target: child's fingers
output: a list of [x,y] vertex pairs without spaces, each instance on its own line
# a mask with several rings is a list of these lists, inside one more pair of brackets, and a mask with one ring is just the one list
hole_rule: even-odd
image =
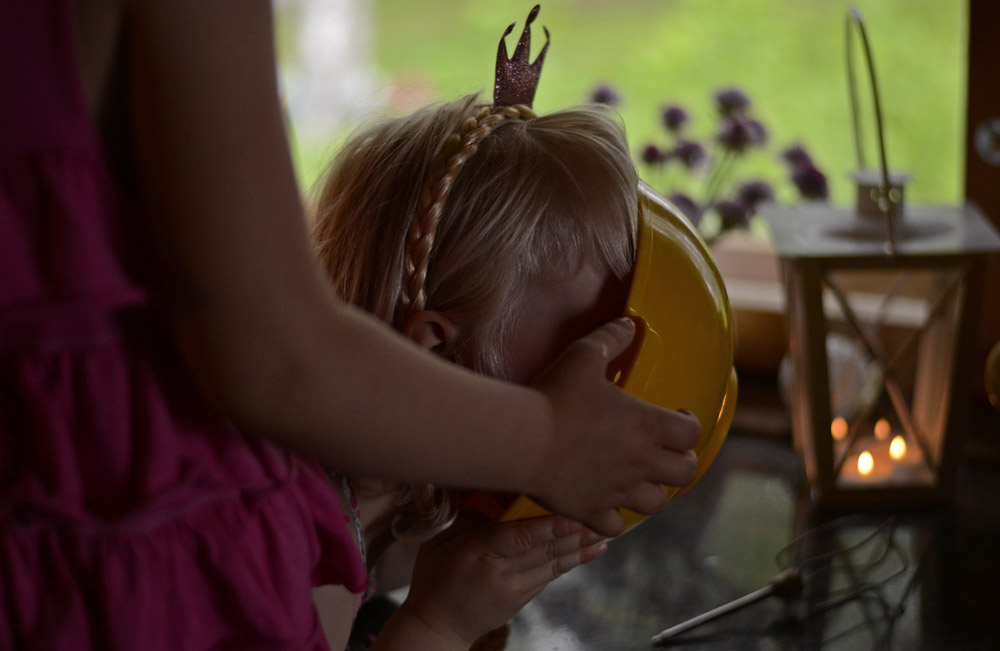
[[555,515],[548,515],[511,522],[496,524],[490,551],[492,555],[505,558],[515,557],[560,539],[571,538],[574,534],[583,530],[583,526],[572,520]]
[[692,482],[697,477],[698,458],[694,450],[688,450],[681,452],[674,452],[668,455],[664,455],[661,461],[660,472],[665,475],[669,475],[669,479],[663,483],[675,486],[685,486]]
[[627,317],[622,317],[601,326],[570,345],[576,353],[569,358],[570,363],[576,366],[576,371],[585,374],[595,374],[602,377],[608,364],[626,350],[631,343],[635,335],[635,323]]
[[[616,506],[599,512],[592,512],[588,514],[586,520],[590,528],[609,537],[615,537],[621,534],[625,531],[625,522],[623,517]],[[644,513],[655,513],[665,507],[665,502],[662,506],[652,511],[636,511]]]
[[[666,450],[660,450],[654,458],[654,464],[650,471],[648,484],[639,484],[637,490],[645,490],[645,486],[664,484],[670,486],[686,486],[696,478],[697,474],[698,458],[693,450],[680,451]],[[624,502],[622,506],[628,506]]]
[[524,568],[518,572],[521,585],[531,593],[532,597],[538,594],[548,583],[578,566],[596,559],[607,551],[607,543],[604,539],[597,543],[579,548],[541,563]]
[[[701,428],[699,420],[691,412],[682,409],[677,411],[663,410],[670,419],[670,426],[653,430],[657,435],[656,443],[667,450],[678,451],[690,451],[698,444]],[[659,410],[660,408],[652,407]]]
[[533,548],[517,556],[507,558],[507,572],[512,573],[531,573],[543,568],[542,574],[551,580],[577,566],[596,558],[595,548],[606,543],[606,538],[589,530],[558,539]]
[[621,317],[598,328],[584,338],[595,341],[601,348],[604,359],[600,371],[604,370],[609,362],[617,357],[627,349],[635,337],[636,325],[634,321],[627,317]]
[[[669,502],[670,496],[661,484],[653,482],[646,482],[635,486],[621,501],[621,507],[639,513],[655,513],[664,509]],[[669,484],[673,485],[685,485],[683,484]]]
[[493,554],[503,558],[507,572],[521,572],[550,564],[550,578],[594,558],[587,549],[604,541],[604,537],[578,524],[557,516],[545,517],[500,524]]
[[654,479],[633,486],[629,492],[623,495],[620,506],[639,513],[655,513],[664,509],[670,498],[663,485],[680,487],[690,484],[697,477],[697,457],[692,449],[685,452],[662,451],[659,466],[654,469]]

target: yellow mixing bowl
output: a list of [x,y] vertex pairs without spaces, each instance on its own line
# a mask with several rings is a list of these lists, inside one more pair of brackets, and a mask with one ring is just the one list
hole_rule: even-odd
[[[725,438],[732,420],[737,396],[737,379],[733,365],[734,339],[732,315],[723,280],[706,245],[691,225],[674,206],[644,183],[639,184],[639,228],[635,269],[626,309],[640,324],[637,340],[641,337],[640,346],[632,346],[632,355],[625,354],[610,370],[611,378],[627,392],[651,403],[671,409],[685,409],[693,413],[701,424],[700,439],[695,449],[698,459],[697,482],[714,460]],[[503,513],[499,520],[506,521],[538,516],[549,512],[525,496],[519,496]],[[635,526],[648,516],[622,509],[627,529]],[[689,487],[663,487],[672,496],[679,495]]]

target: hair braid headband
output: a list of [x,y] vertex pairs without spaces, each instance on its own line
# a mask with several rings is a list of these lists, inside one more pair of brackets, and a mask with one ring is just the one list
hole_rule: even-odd
[[491,106],[480,109],[475,116],[467,118],[456,132],[449,136],[441,152],[431,164],[426,182],[420,196],[415,217],[410,228],[404,256],[404,281],[401,292],[401,302],[405,312],[411,314],[424,309],[426,302],[425,282],[430,257],[438,224],[451,188],[464,163],[475,154],[481,141],[492,133],[496,128],[510,120],[534,118],[535,114],[527,105],[498,107]]
[[430,164],[426,181],[421,193],[405,246],[403,263],[404,275],[401,289],[400,304],[403,320],[425,308],[427,299],[425,286],[427,272],[438,224],[451,188],[464,163],[476,153],[480,142],[500,126],[510,120],[525,120],[537,117],[531,107],[545,54],[549,45],[549,31],[543,27],[547,41],[533,64],[529,64],[530,26],[540,10],[538,4],[530,12],[521,36],[512,57],[508,60],[505,39],[515,26],[513,22],[502,35],[498,49],[493,105],[481,108],[475,115],[464,120],[458,130],[447,138],[440,152]]

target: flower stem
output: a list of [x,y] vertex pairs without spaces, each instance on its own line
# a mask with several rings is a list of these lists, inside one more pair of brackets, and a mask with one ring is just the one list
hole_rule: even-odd
[[733,152],[726,150],[720,162],[715,168],[709,178],[706,188],[706,198],[704,204],[705,208],[711,205],[723,184],[723,182],[731,167],[734,156]]

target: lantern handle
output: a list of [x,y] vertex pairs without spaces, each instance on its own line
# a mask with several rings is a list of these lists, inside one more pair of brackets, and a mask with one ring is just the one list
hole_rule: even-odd
[[886,224],[887,246],[889,252],[893,253],[893,228],[890,210],[893,199],[890,195],[890,182],[884,133],[883,118],[873,56],[862,17],[858,8],[852,8],[848,11],[845,31],[848,85],[855,148],[859,169],[865,169],[864,153],[862,148],[854,58],[852,34],[856,30],[860,39],[865,57],[872,93],[881,177],[880,195],[877,200],[877,204],[885,219]]

